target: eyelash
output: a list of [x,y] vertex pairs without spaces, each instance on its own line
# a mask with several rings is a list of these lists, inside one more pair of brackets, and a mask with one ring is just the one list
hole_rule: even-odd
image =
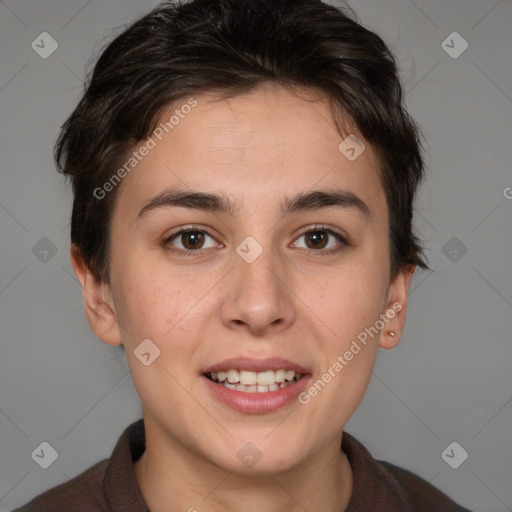
[[[296,240],[307,234],[322,231],[332,236],[342,244],[339,248],[323,250],[325,249],[316,250],[312,249],[305,250],[308,256],[319,257],[327,255],[331,255],[341,251],[350,246],[345,237],[334,231],[321,225],[314,225],[314,226],[300,233]],[[209,231],[201,228],[198,226],[192,225],[183,229],[182,229],[163,240],[162,245],[168,250],[174,253],[179,253],[179,255],[187,257],[198,257],[204,249],[188,250],[176,249],[169,246],[170,242],[177,238],[183,234],[193,232],[198,232],[206,234],[212,238],[215,238]]]
[[297,240],[303,236],[312,233],[322,231],[335,238],[339,242],[341,242],[341,246],[333,249],[321,249],[317,250],[311,249],[307,249],[306,252],[308,256],[318,257],[336,254],[349,246],[349,244],[346,238],[340,234],[324,226],[320,225],[314,225],[314,226],[305,230],[301,232],[297,238]]

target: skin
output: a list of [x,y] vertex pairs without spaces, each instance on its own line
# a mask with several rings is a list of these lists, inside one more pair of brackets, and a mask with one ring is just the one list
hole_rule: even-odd
[[[378,171],[378,158],[370,146],[352,163],[337,149],[343,138],[335,129],[327,102],[310,91],[302,91],[300,97],[283,88],[268,87],[223,101],[207,94],[194,96],[199,103],[119,184],[112,222],[109,284],[97,281],[73,247],[72,263],[82,286],[87,316],[96,335],[107,344],[124,344],[131,374],[142,403],[146,432],[146,452],[135,464],[136,478],[151,512],[174,510],[286,511],[311,510],[339,511],[347,507],[353,488],[352,472],[346,456],[340,449],[342,430],[362,399],[369,382],[379,347],[389,349],[398,344],[405,320],[407,293],[414,268],[407,268],[390,280],[388,210]],[[240,413],[213,399],[200,375],[203,368],[231,357],[283,357],[311,369],[313,383],[349,348],[353,340],[397,302],[403,309],[306,405],[296,402],[275,411],[261,414]],[[234,215],[180,207],[162,207],[137,216],[151,198],[171,187],[228,195],[238,207]],[[282,215],[278,206],[285,197],[313,190],[343,189],[356,195],[369,207],[369,217],[352,207],[331,207]],[[203,247],[184,257],[187,239],[179,236],[165,245],[164,240],[193,223],[210,232]],[[150,366],[144,366],[133,354],[137,346],[148,337],[162,352]],[[254,263],[246,263],[234,249],[249,235],[264,249]],[[324,246],[301,233],[318,225],[347,237],[348,247],[330,236]],[[262,458],[248,469],[236,455],[248,441],[258,448]],[[314,252],[338,248],[337,252],[318,256]]]

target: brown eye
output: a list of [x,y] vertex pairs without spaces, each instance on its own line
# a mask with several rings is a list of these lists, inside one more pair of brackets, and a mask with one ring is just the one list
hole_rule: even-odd
[[204,233],[199,231],[190,231],[181,234],[181,242],[185,249],[192,250],[201,248],[201,247],[204,242]]
[[202,249],[206,249],[218,246],[214,238],[205,231],[196,229],[184,229],[174,234],[164,241],[164,245],[170,246],[175,249],[184,253],[188,251],[197,252]]
[[327,245],[328,237],[325,231],[312,231],[305,234],[305,239],[307,247],[311,249],[323,249]]
[[[310,254],[322,255],[323,254],[333,253],[339,250],[343,249],[349,245],[343,236],[329,229],[317,227],[302,233],[299,237],[293,244],[293,246],[308,250]],[[302,238],[303,242],[299,242]]]

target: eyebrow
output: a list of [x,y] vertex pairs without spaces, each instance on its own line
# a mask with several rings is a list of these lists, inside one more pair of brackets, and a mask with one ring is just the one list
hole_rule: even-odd
[[[137,218],[142,217],[151,211],[162,208],[179,207],[201,210],[207,212],[214,212],[223,213],[233,216],[237,211],[237,205],[227,196],[197,191],[176,189],[168,189],[157,195],[147,202],[139,212]],[[290,197],[286,198],[281,202],[280,209],[281,214],[288,214],[303,211],[312,211],[330,207],[336,207],[346,209],[354,209],[370,219],[371,215],[368,205],[359,197],[348,191],[338,189],[325,191],[318,190],[302,192]]]

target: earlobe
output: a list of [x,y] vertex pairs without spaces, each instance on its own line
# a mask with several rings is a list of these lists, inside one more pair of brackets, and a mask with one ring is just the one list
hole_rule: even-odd
[[407,297],[411,280],[416,267],[411,265],[399,271],[397,275],[390,284],[387,304],[384,313],[387,322],[380,334],[379,341],[379,347],[386,349],[394,348],[399,342],[404,328],[406,316],[407,302]]
[[122,345],[122,338],[118,323],[115,308],[109,292],[109,285],[97,279],[85,262],[78,248],[74,245],[71,246],[71,259],[74,270],[82,289],[85,311],[91,328],[98,338],[108,344],[115,345]]

